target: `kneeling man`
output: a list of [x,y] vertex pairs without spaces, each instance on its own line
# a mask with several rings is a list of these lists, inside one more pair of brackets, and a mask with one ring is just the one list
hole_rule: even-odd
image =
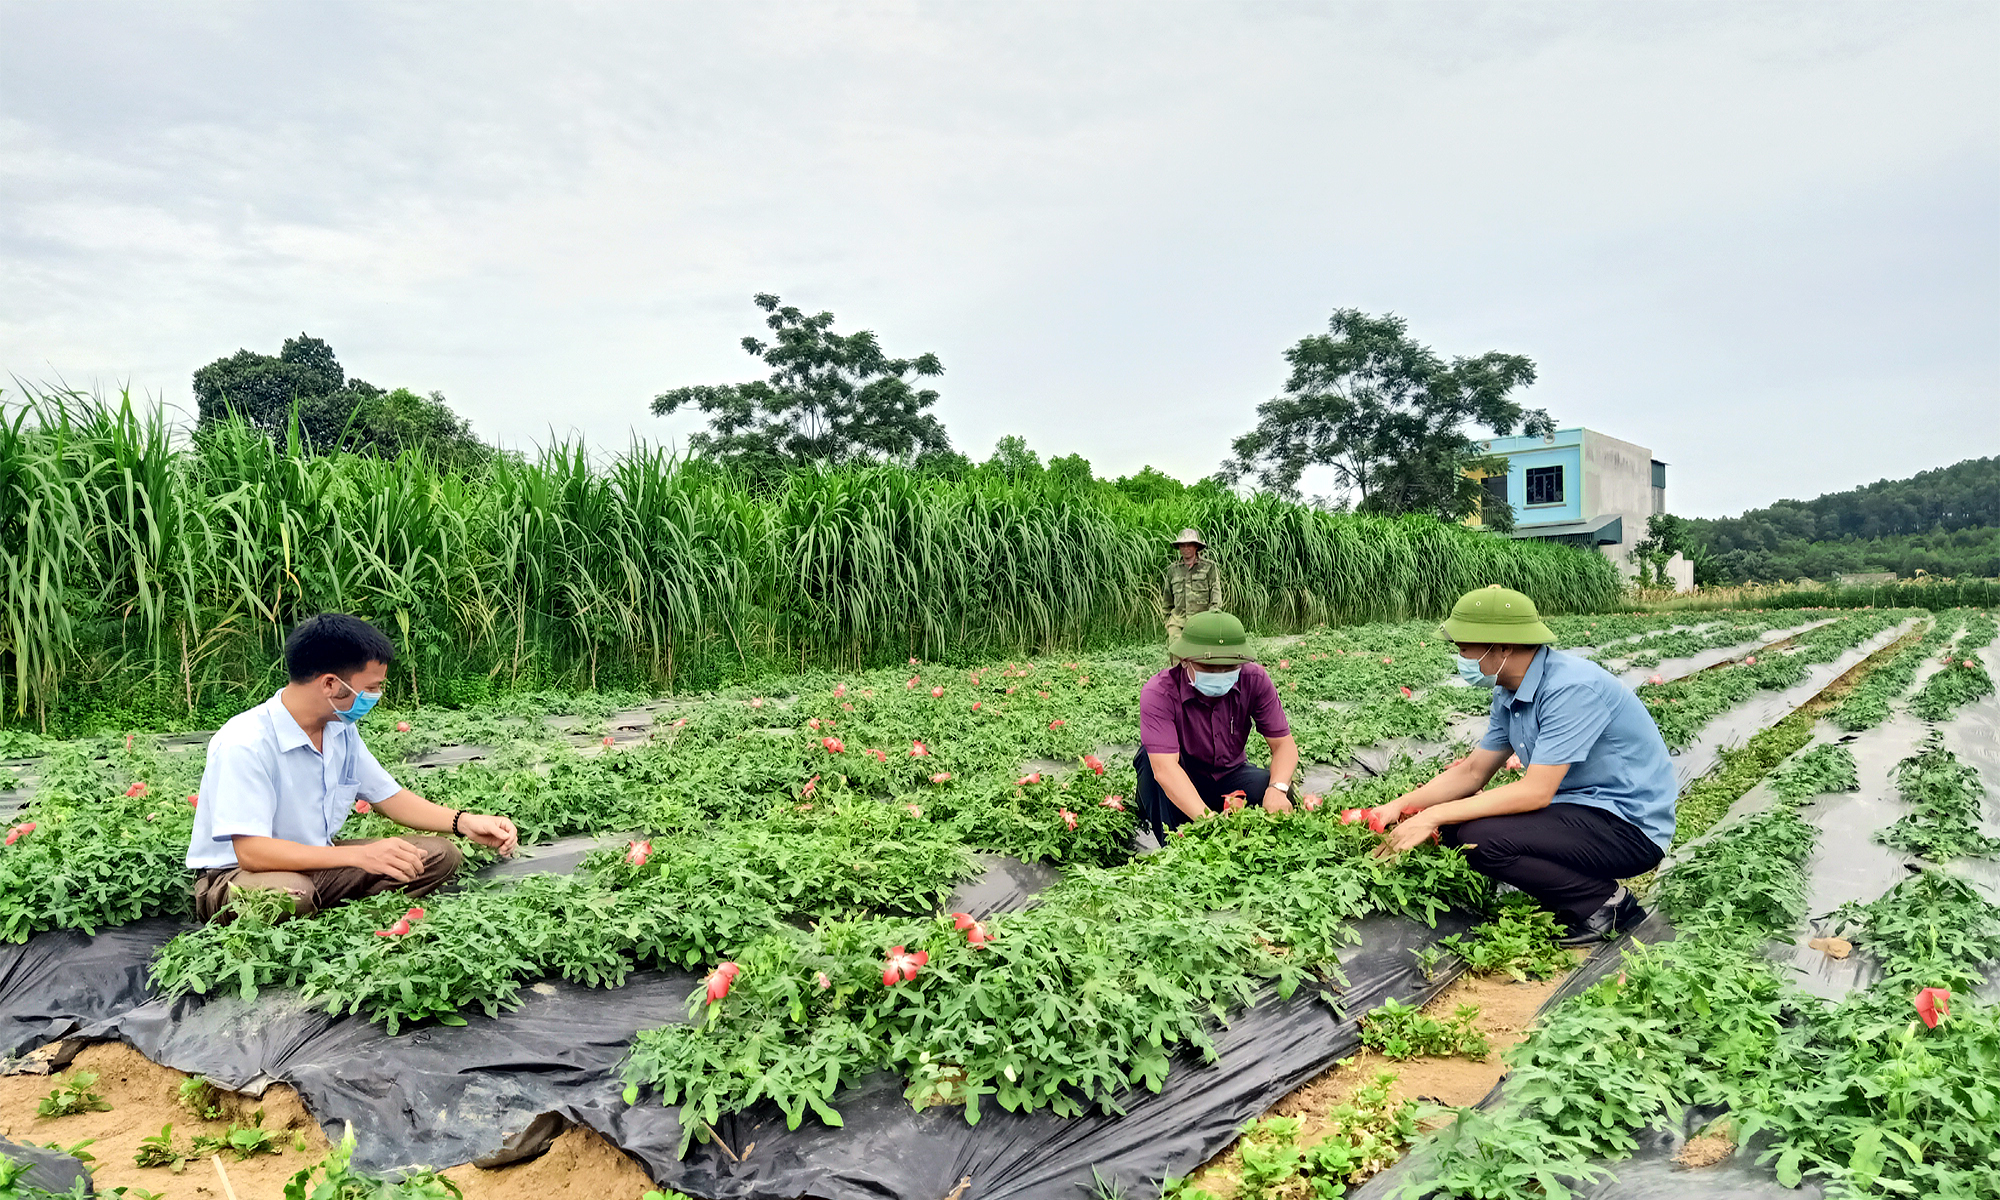
[[[1141,691],[1141,748],[1135,760],[1140,818],[1164,842],[1168,829],[1224,809],[1226,797],[1237,792],[1273,812],[1291,811],[1292,782],[1299,755],[1274,684],[1263,668],[1250,659],[1246,630],[1234,615],[1214,611],[1193,613],[1168,646],[1174,664],[1149,679]],[[1272,760],[1269,771],[1248,764],[1245,749],[1252,726],[1267,739]]]
[[447,882],[463,859],[449,837],[402,837],[363,840],[335,838],[343,822],[361,800],[410,830],[460,835],[511,856],[518,838],[512,822],[504,817],[463,813],[431,803],[399,785],[364,746],[356,726],[379,699],[395,651],[387,638],[366,621],[342,614],[321,614],[299,624],[285,641],[289,683],[266,702],[229,720],[210,741],[186,865],[197,872],[194,889],[197,918],[206,922],[226,911],[232,892],[250,887],[290,892],[300,916],[399,887],[419,897]]
[[[1400,820],[1380,851],[1396,854],[1440,833],[1445,844],[1462,848],[1475,870],[1527,894],[1554,912],[1569,932],[1563,944],[1578,945],[1619,934],[1642,921],[1646,913],[1618,881],[1650,870],[1661,860],[1675,833],[1677,784],[1663,739],[1641,700],[1595,663],[1551,649],[1554,638],[1526,595],[1495,586],[1462,596],[1442,629],[1458,647],[1460,675],[1475,686],[1493,686],[1490,725],[1477,750],[1426,784],[1373,811],[1376,823]],[[1521,781],[1482,791],[1512,752],[1526,768]]]

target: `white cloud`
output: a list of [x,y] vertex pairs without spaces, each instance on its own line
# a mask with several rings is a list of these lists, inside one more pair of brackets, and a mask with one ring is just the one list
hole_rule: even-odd
[[1997,279],[1995,9],[1988,5],[951,5],[0,5],[0,370],[119,382],[184,401],[192,369],[241,345],[269,350],[303,328],[331,341],[352,374],[444,392],[485,432],[519,444],[573,428],[606,445],[690,429],[645,414],[655,391],[751,373],[735,341],[757,327],[748,295],[765,289],[879,331],[891,350],[944,356],[942,414],[960,445],[979,452],[1008,431],[1119,473],[1149,461],[1186,476],[1209,472],[1283,378],[1281,351],[1340,306],[1397,311],[1444,353],[1526,352],[1543,368],[1529,402],[1650,447],[1674,464],[1675,507],[1707,515],[1994,452]]

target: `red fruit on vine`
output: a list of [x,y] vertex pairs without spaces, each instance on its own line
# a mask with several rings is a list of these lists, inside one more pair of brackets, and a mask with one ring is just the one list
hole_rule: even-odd
[[388,929],[374,931],[377,937],[398,937],[406,935],[412,930],[408,919],[400,919]]
[[722,962],[705,979],[707,1002],[713,1004],[725,998],[741,970],[740,966],[733,962]]
[[1084,755],[1081,760],[1085,766],[1097,775],[1101,776],[1105,774],[1106,768],[1102,761],[1094,755]]
[[1367,810],[1359,808],[1349,808],[1341,811],[1340,819],[1343,824],[1353,824],[1364,820],[1367,814]]
[[983,702],[975,701],[971,706],[971,711],[980,711]]
[[602,746],[609,747],[614,745],[615,739],[613,736],[607,735],[602,738]]
[[419,921],[425,918],[426,914],[425,910],[421,907],[414,906],[407,910],[402,919],[407,922],[414,922]]
[[629,843],[625,861],[629,864],[635,866],[643,866],[651,856],[653,849],[649,840],[637,840]]
[[1316,811],[1322,806],[1323,802],[1322,798],[1316,794],[1306,794],[1301,799],[1301,806],[1308,811]]
[[1647,683],[1654,685],[1660,685],[1665,683],[1663,675],[1656,673],[1648,678]]
[[939,772],[930,776],[930,782],[935,783],[942,783],[948,781],[952,778],[952,774],[948,772]]
[[398,721],[395,727],[396,731],[403,733],[411,732],[412,726],[408,721]]
[[1291,665],[1289,659],[1281,659],[1278,663],[1278,668],[1282,670],[1289,669]]
[[1375,810],[1370,810],[1367,817],[1367,822],[1370,830],[1378,834],[1385,834],[1387,826],[1386,816]]
[[372,806],[369,801],[362,799],[357,799],[354,804],[353,811],[358,815],[368,815],[373,811]]
[[1929,1028],[1935,1028],[1940,1018],[1950,1015],[1947,1008],[1951,990],[1944,988],[1928,987],[1919,991],[1914,998],[1913,1003],[1920,1017]]
[[917,757],[929,756],[931,753],[922,741],[913,741],[912,748],[909,752],[910,756]]
[[906,952],[904,945],[898,945],[891,948],[885,960],[883,980],[885,986],[894,986],[898,983],[913,980],[919,971],[928,961],[927,951]]
[[844,744],[840,739],[833,737],[826,737],[821,739],[822,746],[830,753],[838,754],[844,752]]
[[1065,808],[1059,810],[1059,815],[1064,822],[1067,829],[1071,831],[1075,830],[1077,826],[1077,818],[1075,814]]
[[864,754],[870,755],[876,758],[879,763],[886,764],[886,753],[878,749],[872,748],[864,750]]
[[1101,806],[1122,812],[1125,810],[1122,796],[1114,795],[1105,796],[1101,802]]
[[931,693],[934,698],[942,698],[944,694],[944,690],[940,685],[932,688]]
[[149,789],[147,784],[143,782],[135,782],[125,791],[125,796],[129,798],[134,797],[140,797],[145,795]]
[[1052,730],[1059,728],[1065,725],[1067,723],[1062,719],[1051,720],[1048,727]]
[[1407,699],[1413,697],[1413,692],[1409,687],[1399,685],[1399,691],[1402,697]]
[[912,818],[921,818],[922,814],[922,809],[916,804],[910,803],[905,805],[906,810]]
[[1039,784],[1043,779],[1038,771],[1024,776],[1017,781],[1017,786],[1026,786],[1032,784]]

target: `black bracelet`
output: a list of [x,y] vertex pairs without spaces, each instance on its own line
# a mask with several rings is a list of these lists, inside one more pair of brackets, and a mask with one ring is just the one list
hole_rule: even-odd
[[460,836],[459,823],[464,814],[462,810],[455,810],[454,820],[452,821],[451,834],[455,837]]

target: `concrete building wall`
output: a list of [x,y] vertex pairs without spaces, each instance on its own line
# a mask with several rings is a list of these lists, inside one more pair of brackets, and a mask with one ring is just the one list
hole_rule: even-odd
[[1584,513],[1589,516],[1618,515],[1621,519],[1623,541],[1618,544],[1598,547],[1627,577],[1637,570],[1630,558],[1631,546],[1645,537],[1648,518],[1656,509],[1653,482],[1653,459],[1650,449],[1586,429],[1582,431],[1583,495]]

